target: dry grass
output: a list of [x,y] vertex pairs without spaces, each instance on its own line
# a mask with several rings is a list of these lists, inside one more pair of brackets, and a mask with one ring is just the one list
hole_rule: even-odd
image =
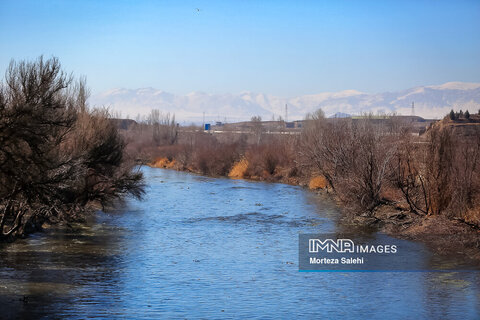
[[311,178],[309,184],[309,189],[313,190],[320,189],[324,189],[327,185],[327,180],[322,176],[315,176]]
[[463,220],[468,223],[478,226],[480,226],[480,209],[478,208],[468,209],[467,211],[464,215],[464,216]]
[[171,161],[167,158],[166,157],[162,157],[157,159],[149,165],[152,167],[159,168],[167,168],[169,169],[174,167],[176,162],[175,159],[172,159]]
[[241,159],[241,160],[235,163],[232,168],[228,175],[231,178],[236,178],[240,179],[244,178],[248,168],[249,162],[248,164],[248,160],[244,159]]

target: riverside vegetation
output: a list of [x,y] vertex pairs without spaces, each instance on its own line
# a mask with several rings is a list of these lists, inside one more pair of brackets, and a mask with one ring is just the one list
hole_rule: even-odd
[[414,135],[409,124],[400,117],[385,117],[383,121],[374,121],[373,116],[369,115],[355,121],[351,119],[326,119],[321,110],[307,117],[303,131],[297,135],[268,135],[260,133],[260,140],[253,136],[259,133],[228,134],[215,135],[199,130],[180,131],[173,123],[160,125],[151,117],[144,124],[136,125],[125,133],[135,141],[130,147],[150,161],[152,166],[190,171],[207,175],[284,182],[293,184],[308,185],[313,189],[321,188],[333,192],[345,206],[363,215],[372,215],[378,207],[387,204],[394,204],[420,216],[443,215],[456,218],[480,227],[480,171],[478,167],[480,160],[480,126],[473,122],[468,136],[463,136],[454,130],[459,123],[445,119],[433,125],[422,136]]
[[0,91],[0,236],[3,240],[22,235],[47,223],[80,219],[93,208],[106,205],[128,193],[140,197],[143,191],[142,175],[135,169],[137,163],[147,163],[153,166],[193,172],[213,176],[224,176],[302,185],[330,193],[338,200],[350,220],[387,227],[396,232],[417,234],[430,232],[469,233],[470,245],[478,248],[478,231],[480,224],[480,116],[467,113],[452,113],[420,135],[413,134],[413,125],[403,117],[389,116],[381,120],[368,114],[361,118],[327,119],[321,110],[308,115],[299,134],[269,134],[259,117],[253,117],[246,131],[225,130],[220,134],[211,134],[196,126],[178,127],[174,117],[154,109],[143,121],[113,119],[106,110],[89,109],[87,105],[88,92],[84,80],[76,81],[61,70],[58,60],[40,58],[34,62],[11,63]]
[[105,206],[126,193],[140,197],[143,191],[142,175],[135,167],[135,162],[124,152],[125,144],[114,123],[110,121],[107,110],[89,109],[87,105],[88,92],[84,79],[76,80],[62,70],[58,59],[54,58],[46,60],[42,57],[32,62],[11,62],[4,79],[0,85],[0,241],[11,240],[41,228],[46,224],[82,219],[85,214],[100,206]]
[[[210,176],[224,176],[302,185],[332,194],[344,210],[348,220],[379,227],[391,233],[417,239],[426,238],[428,234],[435,234],[438,247],[444,247],[450,242],[460,240],[464,245],[475,249],[478,255],[480,219],[480,115],[456,113],[430,125],[426,132],[416,133],[408,118],[397,116],[386,116],[380,121],[370,114],[359,118],[327,119],[320,110],[308,115],[300,134],[267,134],[256,116],[252,121],[249,132],[227,131],[217,134],[205,132],[199,128],[179,128],[170,117],[155,111],[144,121],[133,125],[123,133],[131,140],[130,150],[150,162],[151,166],[188,171]],[[438,234],[449,235],[438,238]]]

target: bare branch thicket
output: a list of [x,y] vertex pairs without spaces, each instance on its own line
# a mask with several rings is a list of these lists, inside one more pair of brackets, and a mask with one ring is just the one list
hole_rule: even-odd
[[279,175],[278,169],[283,169],[288,168],[288,172],[287,174],[291,176],[296,175],[297,169],[295,164],[296,152],[295,144],[296,146],[297,137],[293,136],[275,136],[271,135],[264,138],[261,144],[255,144],[247,148],[244,154],[248,164],[247,175],[251,177],[255,176],[260,177],[270,177],[274,175]]
[[456,150],[453,161],[454,164],[452,170],[453,189],[452,200],[449,206],[449,210],[450,214],[458,218],[465,220],[469,212],[476,209],[480,204],[479,194],[480,186],[480,130],[477,126],[474,133],[470,138],[457,141]]
[[35,62],[11,62],[6,75],[6,83],[2,90],[4,105],[1,109],[0,132],[1,139],[0,154],[0,170],[3,182],[0,191],[1,199],[14,198],[21,194],[25,201],[30,202],[37,201],[48,202],[41,197],[55,195],[61,197],[64,185],[57,182],[68,179],[74,159],[59,153],[57,146],[65,139],[76,119],[75,95],[67,95],[66,89],[72,82],[72,78],[61,71],[59,62],[55,58],[45,61],[41,57]]
[[383,193],[386,184],[391,174],[391,165],[397,146],[397,132],[390,131],[394,128],[387,123],[377,124],[368,116],[366,116],[351,127],[354,133],[350,136],[352,140],[347,146],[345,165],[338,180],[337,187],[341,195],[344,195],[349,202],[353,200],[353,204],[360,209],[371,213],[376,207],[384,202]]
[[415,140],[407,129],[401,136],[395,156],[395,160],[393,164],[394,168],[391,178],[391,181],[394,186],[400,190],[403,197],[412,212],[419,214],[428,214],[430,210],[427,191],[426,187],[425,176],[421,171],[422,160],[419,155],[422,149],[426,147],[424,143]]
[[222,143],[217,140],[217,138],[206,133],[200,133],[194,136],[192,162],[193,167],[204,174],[208,174],[216,176],[223,176],[228,174],[233,165],[240,157],[240,151],[242,147],[241,143],[237,142],[230,142]]
[[463,142],[458,136],[454,136],[450,128],[444,128],[440,126],[434,126],[429,129],[425,140],[414,139],[411,135],[404,135],[401,140],[400,146],[396,155],[396,170],[393,176],[393,182],[398,188],[412,211],[424,215],[448,213],[452,215],[460,217],[467,211],[475,206],[474,202],[479,189],[478,178],[478,167],[480,159],[480,134]]
[[124,152],[125,148],[125,144],[124,140],[118,133],[118,129],[109,119],[107,110],[98,109],[90,112],[79,113],[78,119],[75,125],[73,133],[70,138],[65,144],[65,148],[73,147],[71,152],[81,159],[84,170],[82,177],[84,182],[75,184],[81,189],[76,190],[77,197],[76,201],[84,205],[91,201],[99,201],[102,205],[106,205],[113,199],[128,193],[138,197],[142,194],[142,190],[141,175],[135,167],[135,161]]
[[[11,62],[4,80],[0,86],[0,239],[23,234],[30,227],[38,227],[45,220],[54,220],[74,218],[85,209],[83,199],[100,201],[102,203],[126,192],[136,195],[141,194],[141,174],[130,171],[133,167],[121,156],[124,146],[115,128],[107,130],[108,122],[106,115],[88,110],[87,100],[89,94],[84,79],[74,82],[73,77],[62,71],[59,61],[55,58],[45,60],[41,57],[33,62]],[[103,193],[90,196],[90,189],[84,187],[92,175],[102,177],[108,187],[104,189]]]
[[330,187],[335,190],[337,177],[341,175],[347,166],[348,152],[351,148],[352,140],[351,120],[347,119],[335,119],[335,121],[329,121],[325,119],[322,111],[317,111],[315,114],[307,116],[305,126],[300,140],[299,157],[299,161],[302,167],[312,167],[326,178]]
[[300,160],[305,166],[313,165],[315,170],[326,178],[329,185],[339,196],[343,201],[358,210],[371,212],[384,201],[382,194],[384,186],[391,174],[391,166],[397,146],[398,128],[394,123],[379,124],[374,122],[371,115],[367,115],[362,119],[354,121],[350,119],[325,119],[321,111],[307,117],[306,125],[301,139]]

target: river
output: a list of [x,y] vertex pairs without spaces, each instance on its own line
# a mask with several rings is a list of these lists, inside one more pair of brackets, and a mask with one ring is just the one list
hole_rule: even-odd
[[268,318],[399,319],[480,319],[480,272],[441,273],[425,272],[298,272],[298,233],[336,232],[341,226],[338,210],[333,202],[296,186],[205,177],[171,170],[144,168],[147,186],[143,201],[128,199],[114,211],[97,213],[85,224],[66,230],[53,228],[0,247],[0,318],[117,318],[140,319],[165,318]]

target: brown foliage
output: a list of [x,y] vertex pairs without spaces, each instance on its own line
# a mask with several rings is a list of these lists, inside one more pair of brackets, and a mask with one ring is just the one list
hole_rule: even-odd
[[310,176],[321,176],[314,185],[333,190],[345,205],[359,214],[371,214],[380,204],[391,203],[421,215],[443,214],[467,221],[478,221],[480,178],[478,167],[480,159],[480,132],[473,127],[468,128],[468,140],[457,134],[458,128],[447,129],[441,126],[430,126],[426,133],[421,136],[412,135],[413,127],[406,118],[392,116],[380,118],[367,115],[358,119],[325,119],[322,111],[308,116],[301,135],[271,134],[265,131],[259,118],[252,118],[250,132],[243,132],[240,136],[232,132],[214,135],[192,128],[181,130],[174,145],[164,144],[147,150],[151,158],[162,157],[176,160],[183,168],[210,175],[226,175],[230,172],[231,176],[298,183],[303,179],[307,184]]

